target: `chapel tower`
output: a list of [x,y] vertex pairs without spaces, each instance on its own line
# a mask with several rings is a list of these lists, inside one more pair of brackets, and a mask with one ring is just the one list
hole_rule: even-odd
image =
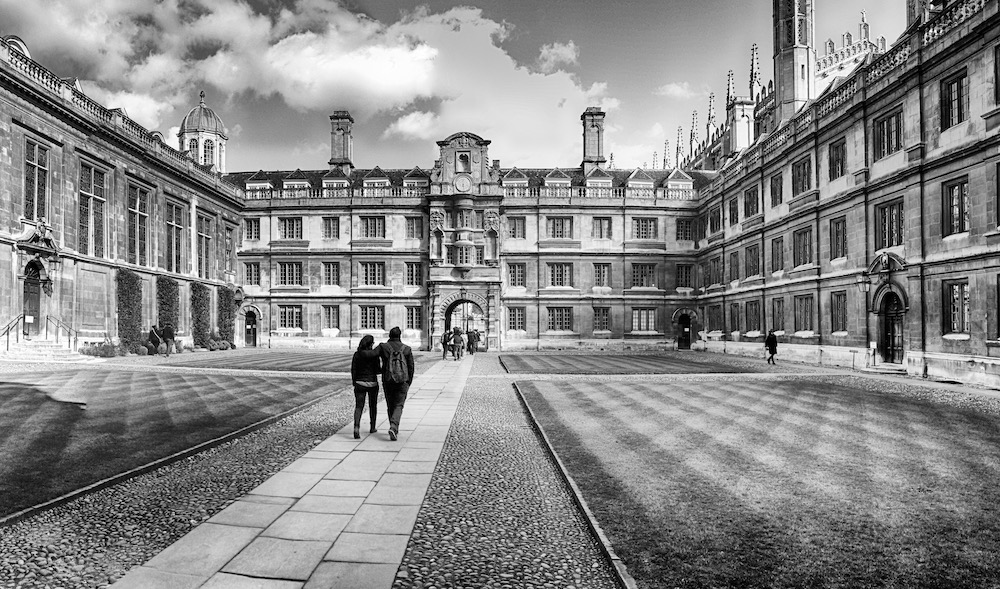
[[353,166],[353,138],[352,131],[354,120],[348,111],[340,110],[330,115],[331,127],[331,159],[328,161],[331,171],[338,167],[345,175],[350,176]]
[[200,99],[199,105],[192,109],[182,121],[178,132],[179,150],[186,151],[198,164],[214,166],[214,170],[221,174],[226,174],[226,143],[228,139],[225,127],[220,117],[210,108],[205,105],[205,92],[201,91],[199,95]]
[[789,119],[814,97],[816,85],[815,28],[814,0],[773,0],[775,93],[776,123]]
[[603,137],[605,113],[598,107],[587,107],[581,118],[583,125],[583,159],[581,165],[584,175],[588,175],[593,168],[602,168],[606,160],[603,155]]

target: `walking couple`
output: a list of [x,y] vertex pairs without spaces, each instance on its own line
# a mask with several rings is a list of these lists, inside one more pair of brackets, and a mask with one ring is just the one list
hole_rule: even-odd
[[390,425],[388,435],[391,440],[397,440],[401,416],[408,390],[414,375],[414,362],[411,348],[401,342],[401,331],[399,327],[393,327],[389,333],[389,340],[375,347],[373,335],[364,335],[352,360],[351,374],[355,395],[354,429],[353,434],[355,439],[360,439],[360,422],[366,399],[368,399],[370,419],[370,433],[376,433],[377,400],[379,388],[377,377],[381,373]]

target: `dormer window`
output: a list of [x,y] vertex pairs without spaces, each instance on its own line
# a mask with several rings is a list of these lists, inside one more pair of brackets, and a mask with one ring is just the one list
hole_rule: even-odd
[[456,173],[471,173],[471,154],[468,152],[458,152],[456,160]]

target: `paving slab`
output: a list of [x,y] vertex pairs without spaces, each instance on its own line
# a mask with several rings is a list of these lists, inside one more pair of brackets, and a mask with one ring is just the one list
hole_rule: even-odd
[[333,542],[303,541],[266,537],[262,537],[255,540],[225,566],[223,572],[231,573],[253,577],[305,581],[320,562],[331,546]]
[[333,460],[340,460],[347,456],[350,452],[332,452],[315,450],[311,450],[304,455],[303,458],[311,458]]
[[194,589],[200,587],[206,581],[206,577],[189,575],[162,571],[144,566],[140,566],[132,569],[123,577],[111,586],[115,589]]
[[409,538],[409,534],[400,534],[396,535],[351,533],[345,532],[327,554],[323,560],[362,563],[398,563],[402,560]]
[[426,474],[433,473],[437,463],[436,461],[394,461],[386,470],[387,473],[403,473]]
[[365,504],[398,505],[420,505],[430,484],[432,474],[416,474],[386,473],[379,481],[365,500]]
[[299,498],[324,478],[322,474],[300,473],[279,472],[251,491],[252,494]]
[[233,503],[211,518],[209,522],[218,524],[248,527],[265,528],[275,521],[283,513],[288,509],[289,505],[240,500]]
[[226,573],[218,573],[211,578],[208,582],[201,586],[201,589],[302,589],[304,582],[273,579],[264,579]]
[[435,461],[440,457],[442,444],[435,444],[430,447],[406,447],[400,450],[395,461],[413,461],[426,462]]
[[392,564],[351,563],[327,561],[321,563],[305,585],[304,589],[328,589],[335,588],[366,589],[388,589],[392,586],[399,563]]
[[284,468],[282,472],[316,474],[326,474],[341,462],[342,459],[332,459],[310,458],[304,457],[295,461]]
[[366,497],[371,490],[376,485],[374,481],[332,480],[322,480],[311,489],[310,493],[316,495],[323,495],[345,497]]
[[249,544],[259,533],[260,529],[205,523],[195,527],[192,531],[148,561],[144,566],[162,571],[180,573],[188,575],[202,575],[206,578],[212,575]]
[[344,530],[348,532],[383,534],[393,534],[408,533],[412,530],[420,506],[373,505],[363,504]]
[[289,511],[280,517],[260,535],[268,537],[275,537],[294,540],[309,540],[333,542],[352,518],[352,514],[329,514],[300,511]]
[[344,459],[324,476],[324,479],[377,481],[384,474],[385,470],[393,461],[396,457],[396,452],[383,452],[363,451],[357,450]]
[[353,515],[360,507],[366,498],[362,497],[341,497],[335,496],[317,495],[310,493],[301,498],[290,510],[316,513],[345,514]]
[[354,450],[359,442],[355,440],[344,437],[331,437],[313,448],[314,451],[333,452],[341,452],[348,453]]

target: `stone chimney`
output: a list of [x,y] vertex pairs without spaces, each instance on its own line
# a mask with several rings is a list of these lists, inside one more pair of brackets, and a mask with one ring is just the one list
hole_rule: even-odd
[[603,155],[603,134],[605,113],[598,107],[587,107],[581,118],[583,125],[583,160],[581,165],[584,175],[588,174],[595,168],[602,168],[606,160]]
[[331,126],[331,158],[329,163],[331,170],[339,167],[345,175],[349,176],[353,168],[353,142],[352,129],[354,120],[348,111],[336,111],[330,116]]

